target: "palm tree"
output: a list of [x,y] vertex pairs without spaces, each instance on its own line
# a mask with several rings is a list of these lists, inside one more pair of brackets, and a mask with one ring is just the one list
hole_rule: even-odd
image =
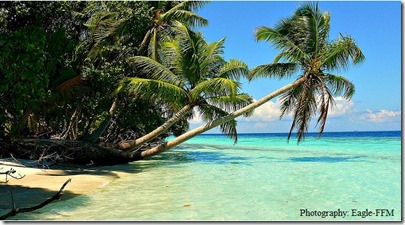
[[353,38],[341,35],[335,41],[328,41],[330,16],[329,12],[321,12],[316,4],[305,4],[300,6],[292,17],[282,20],[273,28],[261,27],[256,30],[256,39],[269,41],[278,49],[282,51],[275,59],[273,63],[259,66],[253,69],[250,75],[250,79],[258,77],[269,77],[286,78],[299,71],[298,78],[293,82],[273,92],[259,100],[233,112],[228,115],[214,120],[193,130],[189,131],[170,141],[150,149],[143,151],[135,152],[134,155],[139,159],[155,155],[172,148],[195,136],[222,124],[235,119],[235,118],[260,106],[274,97],[281,95],[282,115],[293,112],[293,121],[288,139],[290,138],[292,129],[297,128],[298,132],[298,141],[302,140],[312,117],[318,112],[319,114],[318,122],[320,134],[323,132],[327,117],[328,111],[333,103],[333,95],[341,95],[349,100],[355,92],[354,85],[343,77],[335,75],[330,72],[348,68],[350,64],[357,64],[364,61],[365,57]]
[[169,33],[174,24],[179,22],[186,26],[190,28],[197,26],[206,26],[208,23],[208,21],[197,14],[193,12],[199,9],[209,2],[207,1],[163,1],[151,2],[154,6],[154,13],[148,30],[144,37],[139,50],[140,55],[146,55],[145,50],[149,48],[148,52],[149,56],[159,62],[158,48],[159,44],[159,38]]
[[[190,28],[197,26],[206,26],[209,22],[197,14],[193,12],[199,9],[209,2],[207,1],[187,1],[161,1],[149,2],[154,12],[150,22],[150,25],[138,49],[138,55],[149,56],[156,61],[160,61],[160,58],[158,54],[159,44],[166,36],[172,32],[172,27],[176,24],[181,23]],[[117,12],[102,11],[95,14],[91,19],[87,25],[89,28],[95,42],[88,55],[90,57],[94,57],[101,52],[103,40],[107,39],[110,37],[122,35],[123,31],[128,30],[127,27],[130,26],[131,22],[134,18],[130,17],[117,20],[116,17]],[[115,99],[106,117],[97,129],[89,136],[85,138],[86,141],[91,142],[96,142],[103,134],[107,129],[113,117],[119,106],[119,101]],[[137,17],[138,15],[134,13],[133,17]]]
[[[143,73],[148,78],[127,78],[124,82],[132,93],[140,97],[144,97],[150,99],[163,99],[170,103],[170,107],[179,110],[161,126],[134,141],[129,141],[119,144],[119,149],[134,149],[142,144],[151,140],[164,132],[182,118],[189,117],[193,114],[193,109],[196,109],[208,122],[218,118],[228,115],[228,112],[236,110],[250,104],[252,100],[249,95],[239,93],[240,82],[235,81],[242,76],[247,77],[249,72],[247,65],[237,60],[231,60],[227,62],[222,58],[224,39],[210,44],[205,41],[200,33],[196,33],[191,31],[184,25],[176,21],[175,37],[171,41],[162,43],[162,62],[160,63],[150,58],[142,56],[136,56],[128,59],[137,69]],[[236,124],[236,120],[230,120],[220,126],[222,132],[226,133],[231,139],[237,140]]]
[[[287,114],[293,113],[293,119],[288,138],[289,140],[293,130],[297,128],[298,143],[302,140],[307,131],[312,117],[318,114],[317,124],[319,127],[319,137],[323,133],[329,109],[334,103],[333,96],[341,95],[349,101],[355,92],[355,86],[348,80],[341,76],[332,74],[333,71],[337,71],[348,68],[350,58],[354,65],[362,62],[365,58],[359,47],[355,44],[354,39],[349,36],[340,35],[337,40],[329,42],[328,38],[330,27],[330,14],[327,12],[321,12],[317,4],[304,4],[295,13],[292,17],[284,20],[277,24],[275,28],[261,27],[257,29],[256,34],[257,40],[271,41],[277,49],[283,51],[277,56],[272,64],[261,65],[255,68],[251,74],[251,78],[260,77],[273,77],[282,78],[291,76],[293,72],[300,70],[301,72],[297,79],[305,78],[304,82],[288,91],[284,93],[280,96],[282,117]],[[280,59],[284,61],[279,63]]]

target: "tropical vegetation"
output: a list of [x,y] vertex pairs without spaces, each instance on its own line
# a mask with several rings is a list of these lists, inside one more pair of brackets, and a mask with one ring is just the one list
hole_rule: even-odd
[[[272,28],[261,26],[255,32],[256,40],[270,42],[280,53],[271,63],[258,66],[249,71],[247,65],[236,59],[226,61],[223,56],[225,38],[209,44],[197,30],[198,26],[207,25],[208,21],[197,14],[196,10],[204,6],[208,2],[192,1],[166,1],[160,2],[127,1],[123,2],[0,2],[0,45],[3,50],[0,54],[0,80],[0,124],[1,156],[6,157],[10,154],[19,157],[97,165],[123,163],[146,158],[168,150],[199,134],[218,126],[226,134],[237,142],[237,117],[251,115],[255,108],[276,97],[280,97],[282,116],[292,115],[293,119],[288,140],[296,129],[299,142],[303,140],[312,118],[316,116],[320,134],[324,131],[328,113],[334,103],[333,96],[342,96],[349,100],[355,92],[354,84],[335,73],[362,62],[365,58],[353,37],[340,35],[336,40],[329,40],[330,14],[320,10],[317,4],[307,3],[300,6],[292,16],[282,20]],[[250,80],[263,77],[284,79],[296,75],[295,81],[254,102],[247,93],[240,93],[240,78],[245,77]],[[188,122],[198,112],[208,124],[188,131]],[[165,138],[172,134],[177,137],[165,143]]]

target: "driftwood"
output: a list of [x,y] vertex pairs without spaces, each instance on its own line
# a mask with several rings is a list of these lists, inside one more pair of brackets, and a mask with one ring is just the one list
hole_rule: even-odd
[[25,175],[21,176],[23,175],[19,174],[18,173],[19,177],[14,176],[13,174],[16,173],[16,172],[17,171],[12,168],[8,169],[10,170],[4,172],[0,172],[0,175],[5,175],[5,183],[8,183],[8,176],[13,178],[16,179],[21,179],[25,177]]
[[71,182],[71,179],[68,179],[62,186],[58,192],[54,194],[54,195],[43,202],[37,205],[32,207],[20,208],[16,208],[14,198],[12,191],[9,192],[11,192],[12,208],[9,212],[4,215],[0,216],[0,220],[4,220],[9,217],[17,215],[18,213],[22,213],[29,212],[39,209],[47,205],[56,200],[60,199],[61,196],[66,185]]

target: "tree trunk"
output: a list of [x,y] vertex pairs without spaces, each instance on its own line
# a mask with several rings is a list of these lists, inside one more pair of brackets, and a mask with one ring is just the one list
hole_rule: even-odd
[[299,85],[305,81],[305,77],[303,77],[290,84],[287,85],[275,91],[255,102],[250,104],[247,106],[234,112],[227,116],[219,118],[199,127],[189,131],[170,141],[159,145],[153,148],[140,152],[140,156],[142,159],[156,155],[168,150],[196,136],[197,135],[209,130],[244,114],[262,105],[273,98]]
[[117,109],[118,100],[115,100],[110,108],[108,116],[107,116],[97,129],[96,131],[95,131],[89,136],[83,139],[87,142],[93,143],[97,142],[107,129],[110,124],[113,117]]
[[177,122],[187,114],[193,107],[189,104],[185,106],[172,117],[168,120],[162,125],[149,133],[137,139],[136,140],[123,142],[118,145],[118,148],[122,150],[128,150],[126,149],[132,150],[136,149],[136,148],[145,143],[155,138],[161,134],[166,131]]
[[62,139],[75,140],[77,139],[77,128],[79,117],[79,116],[81,109],[80,107],[77,107],[72,116],[66,131],[61,136]]
[[[141,43],[138,51],[138,55],[147,56],[147,49],[149,42],[151,38],[151,29],[152,29],[151,27],[145,35],[144,38]],[[146,52],[145,50],[146,47]]]
[[46,164],[71,163],[82,165],[89,165],[100,166],[121,164],[135,161],[140,159],[140,152],[121,151],[122,150],[105,147],[95,144],[78,141],[55,139],[23,139],[23,140],[11,142],[3,142],[0,144],[0,148],[4,148],[1,153],[3,157],[9,157],[7,156],[23,159],[35,159],[39,165],[46,162]]

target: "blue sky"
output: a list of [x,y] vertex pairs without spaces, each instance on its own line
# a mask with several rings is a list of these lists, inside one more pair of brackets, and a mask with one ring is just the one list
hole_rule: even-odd
[[[401,130],[401,1],[391,2],[332,2],[320,1],[319,6],[322,11],[329,11],[331,15],[331,23],[330,40],[335,39],[340,34],[353,36],[366,57],[366,61],[360,65],[352,67],[347,71],[340,71],[339,74],[344,76],[353,82],[356,87],[356,92],[350,103],[340,97],[336,98],[336,106],[331,112],[326,126],[325,131],[362,131],[385,130]],[[254,41],[254,30],[260,26],[273,27],[280,19],[290,16],[302,2],[242,1],[213,1],[206,6],[197,13],[209,21],[209,26],[202,28],[198,28],[203,34],[207,41],[212,42],[226,37],[224,57],[228,59],[236,58],[245,62],[251,68],[261,64],[270,63],[279,52],[273,48],[270,43]],[[277,99],[274,99],[257,109],[252,117],[238,119],[238,132],[242,133],[259,132],[288,132],[292,121],[291,116],[280,120]],[[243,91],[258,99],[292,81],[292,80],[259,79],[249,82],[243,80]],[[191,123],[191,128],[204,124],[197,116]],[[310,131],[316,131],[315,123],[311,124]],[[218,130],[214,130],[209,133],[218,133]]]

